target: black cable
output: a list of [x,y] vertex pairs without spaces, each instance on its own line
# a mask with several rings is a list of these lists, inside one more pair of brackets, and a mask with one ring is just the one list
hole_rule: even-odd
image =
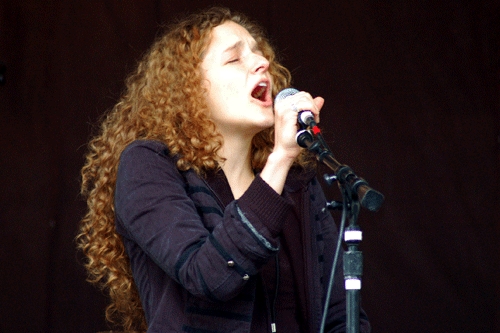
[[347,206],[345,198],[344,200],[343,211],[339,230],[339,234],[338,238],[330,276],[329,283],[324,306],[321,324],[320,328],[319,333],[323,333],[324,331],[326,319],[328,312],[330,298],[335,279],[335,272],[338,261],[339,256],[342,242],[342,238],[344,233],[346,221],[347,213]]
[[272,332],[276,332],[276,304],[278,296],[279,282],[280,273],[279,260],[279,252],[276,256],[275,264],[276,268],[276,284],[275,289],[274,298],[272,302],[271,317],[272,326],[271,327]]
[[6,71],[6,65],[2,62],[0,60],[0,85],[4,85],[6,81],[6,75],[5,77]]

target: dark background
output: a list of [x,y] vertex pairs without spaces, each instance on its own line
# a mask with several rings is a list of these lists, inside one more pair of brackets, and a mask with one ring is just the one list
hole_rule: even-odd
[[[325,98],[321,127],[338,161],[347,164],[387,197],[379,213],[362,211],[359,222],[365,234],[361,248],[365,256],[362,298],[375,332],[500,332],[499,234],[500,114],[499,110],[500,74],[499,65],[500,7],[498,1],[413,1],[323,0],[295,1],[273,0],[228,1],[218,3],[243,11],[263,24],[294,75],[294,86]],[[159,26],[182,13],[213,5],[213,1],[126,1],[0,0],[0,61],[7,67],[0,93],[0,332],[93,332],[107,328],[102,315],[106,297],[87,283],[74,242],[78,223],[86,207],[79,194],[79,174],[91,130],[100,115],[118,100],[125,78],[154,38]],[[330,198],[338,197],[338,189],[326,189]]]

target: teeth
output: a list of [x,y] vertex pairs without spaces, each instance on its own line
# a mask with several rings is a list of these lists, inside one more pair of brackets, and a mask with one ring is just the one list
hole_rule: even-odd
[[256,98],[257,99],[263,100],[266,89],[268,85],[266,82],[260,82],[257,86],[252,93],[252,97]]

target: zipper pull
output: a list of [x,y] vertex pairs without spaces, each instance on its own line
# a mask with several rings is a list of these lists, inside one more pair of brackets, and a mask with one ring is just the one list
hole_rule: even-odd
[[271,323],[271,332],[276,333],[277,332],[276,329],[276,324],[275,323]]

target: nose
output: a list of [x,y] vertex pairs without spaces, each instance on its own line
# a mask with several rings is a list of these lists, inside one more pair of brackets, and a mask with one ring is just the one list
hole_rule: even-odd
[[254,56],[253,72],[255,73],[264,72],[268,70],[269,68],[269,61],[263,55],[255,53]]

